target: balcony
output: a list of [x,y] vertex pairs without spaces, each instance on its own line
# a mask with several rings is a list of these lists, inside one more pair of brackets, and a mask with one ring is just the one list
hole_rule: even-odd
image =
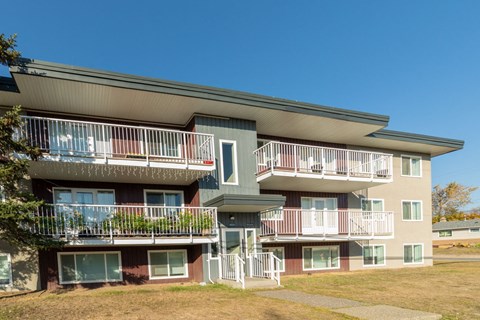
[[31,164],[32,176],[38,175],[44,178],[62,179],[62,174],[68,177],[74,175],[83,180],[91,180],[103,175],[102,181],[109,177],[113,180],[119,182],[131,182],[133,177],[139,182],[154,182],[155,177],[162,177],[165,183],[180,182],[187,185],[215,169],[215,163],[213,135],[145,127],[68,120],[38,117],[23,116],[23,126],[17,132],[17,138],[26,140],[30,144],[37,147],[43,152],[43,156],[39,162]]
[[85,205],[47,205],[38,209],[35,214],[34,225],[27,226],[32,232],[64,240],[71,245],[84,245],[167,244],[208,243],[218,241],[217,218],[216,208],[204,207],[165,207],[161,206]]
[[262,189],[304,191],[335,192],[349,192],[367,188],[393,181],[392,155],[383,153],[321,147],[277,142],[270,142],[254,151],[256,159],[256,175]]
[[261,212],[261,228],[260,235],[264,241],[270,241],[313,240],[354,240],[389,239],[393,238],[394,230],[394,219],[393,212],[383,212],[352,210],[335,210],[331,211],[323,210],[316,211],[312,210],[292,209],[274,209]]

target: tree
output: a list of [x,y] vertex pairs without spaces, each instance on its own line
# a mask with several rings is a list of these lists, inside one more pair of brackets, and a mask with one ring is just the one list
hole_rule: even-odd
[[[31,228],[35,223],[36,218],[33,213],[44,203],[38,200],[29,192],[25,182],[28,175],[28,162],[31,160],[36,160],[42,155],[39,149],[28,145],[24,140],[20,140],[14,139],[15,130],[21,126],[20,107],[15,105],[11,110],[6,112],[4,116],[0,118],[0,181],[5,201],[0,203],[0,239],[4,240],[13,245],[19,247],[41,249],[52,247],[59,247],[63,245],[63,242],[38,234],[31,232]],[[17,157],[18,153],[24,155],[23,157]]]
[[[42,249],[62,246],[63,242],[31,232],[30,227],[36,222],[33,214],[43,202],[36,199],[28,190],[25,183],[28,173],[28,161],[37,160],[41,155],[40,149],[29,146],[24,140],[14,139],[15,130],[21,127],[20,106],[15,106],[0,119],[0,186],[2,190],[4,201],[0,202],[0,240],[4,240],[13,245],[22,248]],[[16,35],[6,38],[4,34],[0,34],[0,64],[7,65],[13,62],[20,57],[20,53],[15,50],[16,44]],[[26,156],[19,159],[18,154]]]
[[0,34],[0,64],[4,65],[8,65],[10,64],[19,58],[21,54],[15,49],[17,45],[16,44],[16,39],[17,35],[16,34],[10,35],[12,36],[6,37],[4,33]]
[[443,188],[439,185],[437,185],[433,188],[432,197],[432,207],[433,215],[440,217],[447,215],[451,215],[459,212],[459,209],[471,203],[471,194],[479,187],[474,187],[464,186],[455,182],[450,182],[447,186]]

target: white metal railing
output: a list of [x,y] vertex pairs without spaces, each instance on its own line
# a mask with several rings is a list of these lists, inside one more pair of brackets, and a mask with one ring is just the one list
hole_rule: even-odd
[[377,179],[391,179],[393,174],[392,154],[364,151],[341,149],[295,144],[272,141],[254,151],[256,159],[256,174],[261,175],[268,172],[281,171],[289,171],[297,173],[308,173],[320,175],[329,175]]
[[360,210],[313,210],[291,209],[273,209],[261,212],[261,236],[269,236],[288,235],[297,237],[302,235],[333,236],[338,235],[350,237],[361,237],[392,236],[394,231],[394,219],[393,212],[364,211]]
[[220,267],[219,270],[219,279],[230,280],[235,281],[240,283],[243,289],[245,288],[245,274],[244,269],[245,261],[237,254],[219,254]]
[[50,155],[75,157],[112,159],[113,158],[134,159],[150,162],[180,163],[211,166],[215,163],[213,135],[199,133],[144,127],[70,120],[28,116],[22,116],[23,125],[16,133],[17,138],[24,139],[31,145],[37,147],[45,153]]
[[204,236],[217,234],[217,209],[208,207],[173,207],[151,206],[105,205],[47,205],[39,208],[34,215],[34,224],[29,227],[32,232],[58,237],[69,237],[96,236],[100,237],[145,236]]
[[281,261],[271,252],[265,252],[263,253],[251,253],[249,257],[248,256],[249,262],[250,277],[264,278],[271,279],[277,282],[278,285],[280,285],[280,277]]

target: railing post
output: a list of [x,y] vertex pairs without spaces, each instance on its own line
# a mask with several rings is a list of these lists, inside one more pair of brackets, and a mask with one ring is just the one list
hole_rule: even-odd
[[278,218],[276,216],[276,212],[277,214],[276,210],[274,215],[275,227],[275,238],[279,237],[278,236]]
[[103,147],[104,159],[105,163],[107,163],[107,159],[106,146],[106,141],[105,126],[104,124],[100,125],[102,126],[102,135]]
[[298,170],[297,167],[297,158],[298,150],[297,152],[298,147],[299,146],[295,145],[293,147],[294,164],[294,173],[296,174]]
[[269,254],[270,262],[269,260],[270,266],[270,274],[271,280],[274,280],[274,273],[275,269],[274,267],[273,252],[270,252]]
[[351,151],[349,150],[347,150],[346,153],[346,162],[347,178],[351,177],[350,176],[350,155]]
[[270,147],[269,145],[270,153],[270,167],[272,175],[273,175],[274,169],[274,162],[275,160],[273,156],[274,152],[273,154],[273,142],[270,142]]
[[373,181],[374,174],[373,157],[373,153],[369,153],[369,162],[370,170],[371,178]]
[[249,272],[250,274],[249,273],[250,278],[253,278],[253,265],[254,253],[253,253],[248,257],[249,259]]
[[326,228],[327,228],[325,216],[325,210],[322,210],[322,218],[323,232],[323,236],[325,240],[326,237]]
[[110,240],[112,244],[113,242],[113,235],[112,220],[110,216],[109,221],[109,230]]
[[239,271],[240,264],[238,259],[238,255],[235,255],[233,256],[235,260],[235,276],[236,282],[239,282],[240,280],[240,269]]
[[218,254],[219,258],[218,261],[219,277],[221,279],[223,279],[223,269],[222,271],[223,265],[223,254],[218,253],[220,254]]
[[298,229],[299,223],[299,211],[297,210],[295,210],[295,229],[296,239],[298,239],[299,235],[299,227]]
[[185,159],[185,163],[188,168],[189,158],[188,160],[187,149],[187,144],[186,133],[184,133],[186,132],[182,133],[183,151]]
[[147,130],[146,128],[143,130],[144,138],[145,152],[147,165],[149,166],[149,148],[148,137]]
[[348,234],[348,238],[352,237],[351,236],[351,213],[349,209],[347,212],[347,224]]

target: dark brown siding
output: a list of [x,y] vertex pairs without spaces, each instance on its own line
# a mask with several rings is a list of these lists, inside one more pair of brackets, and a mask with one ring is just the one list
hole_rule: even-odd
[[199,206],[198,183],[196,182],[189,186],[154,185],[138,184],[113,183],[99,182],[72,181],[54,180],[45,181],[47,180],[32,179],[32,187],[34,195],[40,199],[44,200],[48,203],[53,203],[53,187],[78,188],[114,189],[115,193],[116,203],[119,205],[144,205],[144,189],[173,190],[183,190],[185,204],[191,206]]
[[[57,254],[59,250],[40,251],[39,257],[41,288],[51,290],[67,287],[85,287],[89,288],[100,287],[107,285],[146,284],[184,282],[194,281],[199,282],[203,280],[202,257],[202,245],[192,245],[190,246],[172,246],[166,247],[162,246],[124,247],[108,247],[80,248],[76,247],[65,248],[62,252],[77,252],[108,251],[120,251],[121,255],[123,282],[101,283],[70,285],[59,285],[58,262]],[[148,261],[148,250],[172,250],[174,249],[186,249],[188,261],[188,278],[167,279],[157,280],[149,280]]]
[[286,202],[284,208],[301,208],[301,198],[304,197],[332,198],[337,198],[337,204],[339,210],[343,210],[348,209],[348,194],[344,193],[337,193],[315,192],[292,191],[270,190],[261,190],[260,193],[263,194],[280,194],[286,197]]
[[309,140],[297,139],[282,137],[263,135],[257,135],[258,139],[263,139],[288,143],[299,144],[316,146],[333,148],[346,149],[346,145],[344,144],[339,144],[326,142]]
[[[285,272],[281,274],[289,275],[296,274],[321,273],[329,272],[348,271],[349,269],[349,247],[348,242],[321,242],[323,243],[315,242],[307,242],[305,243],[265,243],[261,245],[264,247],[283,247],[285,256]],[[313,270],[303,271],[303,264],[302,255],[303,247],[333,246],[332,245],[340,245],[340,269],[324,270]]]

